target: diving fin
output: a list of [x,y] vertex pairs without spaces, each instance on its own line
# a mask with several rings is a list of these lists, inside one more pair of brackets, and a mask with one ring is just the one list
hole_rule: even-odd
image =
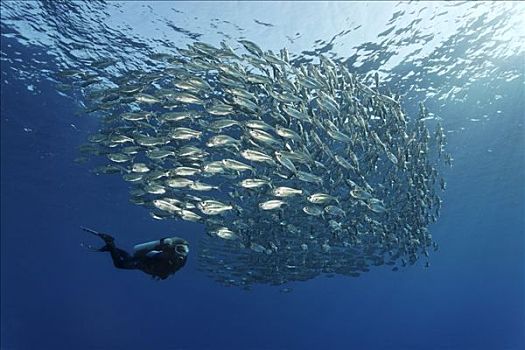
[[81,226],[80,228],[85,231],[92,234],[97,236],[104,240],[105,243],[108,244],[113,244],[115,239],[111,235],[103,233],[100,233],[91,229]]

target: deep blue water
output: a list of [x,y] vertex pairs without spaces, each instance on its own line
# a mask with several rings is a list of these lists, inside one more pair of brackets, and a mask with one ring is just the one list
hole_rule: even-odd
[[[78,155],[77,147],[97,128],[97,121],[91,117],[77,114],[79,107],[74,100],[57,93],[52,82],[43,77],[35,83],[36,92],[28,89],[29,79],[20,72],[38,74],[41,69],[57,70],[53,55],[42,45],[22,45],[18,39],[2,35],[1,144],[1,349],[422,349],[525,349],[525,107],[523,50],[493,63],[500,71],[479,78],[467,86],[459,80],[455,84],[469,90],[462,101],[446,102],[428,99],[426,104],[438,112],[450,132],[448,149],[455,159],[453,167],[445,171],[448,187],[444,195],[441,218],[430,229],[441,249],[431,255],[431,266],[426,270],[419,264],[395,273],[386,268],[375,268],[357,278],[320,278],[292,285],[293,292],[284,294],[274,287],[259,286],[248,292],[221,286],[197,271],[196,256],[191,254],[187,266],[170,279],[158,282],[137,271],[114,270],[107,255],[90,253],[80,247],[80,241],[93,241],[78,229],[82,225],[112,233],[127,249],[137,243],[173,234],[189,239],[194,254],[203,228],[179,222],[154,221],[144,209],[128,202],[128,186],[117,177],[94,175],[87,166],[72,162]],[[451,78],[429,75],[424,83],[438,88]],[[510,81],[493,76],[512,69],[520,76]],[[407,68],[407,63],[393,67],[393,85]],[[480,122],[468,120],[472,113],[489,115]],[[461,35],[448,43],[460,52]],[[3,18],[2,34],[12,31],[10,22]],[[44,59],[32,67],[26,64],[37,56]],[[420,92],[413,90],[406,98],[420,98]],[[504,96],[493,101],[495,95]]]

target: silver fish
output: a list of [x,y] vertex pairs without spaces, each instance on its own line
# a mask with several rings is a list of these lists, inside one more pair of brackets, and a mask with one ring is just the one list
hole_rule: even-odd
[[303,192],[303,190],[288,187],[282,186],[276,188],[272,190],[272,194],[277,197],[287,197],[297,195],[301,195]]
[[272,210],[281,208],[282,206],[286,204],[286,202],[281,200],[269,200],[259,204],[259,208],[263,210]]

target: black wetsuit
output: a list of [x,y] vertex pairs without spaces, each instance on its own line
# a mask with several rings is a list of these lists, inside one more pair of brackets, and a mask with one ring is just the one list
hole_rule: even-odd
[[132,255],[122,249],[116,247],[113,241],[109,243],[106,243],[106,246],[102,248],[110,252],[114,266],[121,269],[137,269],[160,279],[165,279],[176,272],[185,265],[187,257],[176,251],[174,246],[162,243],[154,248],[154,250],[159,252],[151,256],[147,255],[148,251],[139,251]]
[[103,239],[105,244],[102,248],[92,250],[103,252],[110,252],[114,266],[120,269],[138,269],[158,279],[165,279],[179,270],[185,265],[188,251],[188,243],[182,239],[161,239],[158,244],[151,249],[140,250],[131,255],[125,250],[116,247],[114,238],[107,234],[97,232],[90,229],[82,229],[93,234]]

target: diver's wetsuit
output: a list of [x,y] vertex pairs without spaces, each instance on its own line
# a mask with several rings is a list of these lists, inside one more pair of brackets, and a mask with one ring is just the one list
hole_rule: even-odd
[[176,272],[185,265],[188,251],[188,244],[185,240],[178,238],[162,238],[153,248],[136,251],[134,255],[131,255],[123,249],[116,247],[113,237],[107,234],[97,232],[90,229],[82,228],[82,229],[95,235],[103,239],[105,243],[103,247],[91,250],[102,252],[110,252],[115,267],[121,269],[138,269],[159,279],[165,279]]
[[115,267],[121,269],[137,269],[139,264],[138,265],[138,260],[133,258],[129,253],[122,249],[116,247],[114,241],[109,242],[105,240],[106,241],[106,245],[99,249],[100,252],[109,251],[110,253]]

